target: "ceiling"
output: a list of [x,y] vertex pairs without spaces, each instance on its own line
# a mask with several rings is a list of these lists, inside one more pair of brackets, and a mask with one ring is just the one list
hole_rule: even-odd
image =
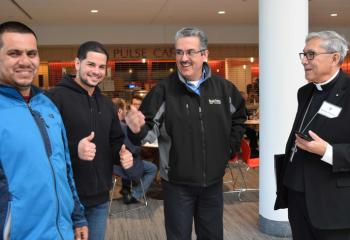
[[[43,1],[35,0],[0,0],[0,22],[11,20],[21,21],[33,25],[88,25],[90,24],[99,25],[182,25],[258,25],[258,0],[59,0],[47,0]],[[310,26],[319,26],[348,27],[350,22],[350,0],[309,0],[310,21]],[[99,13],[96,14],[90,13],[90,9],[98,9]],[[216,13],[220,10],[225,10],[227,14],[221,15]],[[330,13],[338,12],[338,17],[330,17]]]

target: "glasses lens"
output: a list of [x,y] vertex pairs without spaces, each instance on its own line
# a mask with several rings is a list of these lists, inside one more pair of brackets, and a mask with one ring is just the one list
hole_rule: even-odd
[[196,51],[192,49],[191,49],[187,51],[187,55],[189,56],[193,56],[200,51]]
[[176,49],[178,50],[175,51],[176,55],[183,56],[184,55],[184,51]]
[[315,55],[315,52],[306,52],[305,55],[308,60],[313,60]]

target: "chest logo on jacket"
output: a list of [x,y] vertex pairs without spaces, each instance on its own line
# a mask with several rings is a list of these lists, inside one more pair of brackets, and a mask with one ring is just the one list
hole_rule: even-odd
[[221,100],[219,99],[209,99],[209,104],[221,104]]

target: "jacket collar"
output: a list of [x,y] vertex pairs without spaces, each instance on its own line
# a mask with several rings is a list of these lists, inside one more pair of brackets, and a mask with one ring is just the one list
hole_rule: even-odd
[[[76,76],[72,75],[66,74],[62,79],[57,85],[63,87],[68,88],[74,91],[85,95],[89,95],[88,92],[77,83],[75,82],[74,77]],[[98,94],[102,93],[101,92],[98,86],[96,86],[94,91],[93,95]]]
[[[205,62],[203,63],[203,67],[202,74],[204,69],[205,72],[206,74],[204,81],[205,81],[211,77],[211,70],[209,65],[207,65],[209,64]],[[186,84],[186,80],[185,79],[179,71],[177,73],[179,78],[182,83]]]
[[[0,84],[0,94],[4,95],[10,98],[17,99],[21,101],[24,101],[24,99],[23,97],[17,89],[11,86],[6,85],[2,84]],[[33,85],[32,84],[30,92],[30,96],[31,98],[43,92],[42,90],[37,87],[36,87]]]

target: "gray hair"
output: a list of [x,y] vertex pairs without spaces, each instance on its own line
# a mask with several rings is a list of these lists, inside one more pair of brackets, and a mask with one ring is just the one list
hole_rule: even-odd
[[175,35],[175,43],[181,38],[195,36],[193,37],[198,37],[200,41],[200,45],[201,49],[207,49],[208,43],[208,39],[206,35],[201,29],[194,27],[186,27],[177,31],[177,32]]
[[339,63],[339,65],[342,64],[347,54],[348,50],[348,43],[345,38],[334,31],[321,31],[319,32],[312,32],[307,35],[305,42],[308,43],[311,39],[318,38],[324,41],[321,45],[322,49],[323,48],[328,52],[339,52],[340,56]]

